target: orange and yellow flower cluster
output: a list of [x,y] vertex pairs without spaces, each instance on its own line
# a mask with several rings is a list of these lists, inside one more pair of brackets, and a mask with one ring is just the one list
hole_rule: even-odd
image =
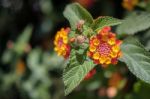
[[94,63],[99,64],[103,65],[101,66],[106,66],[110,64],[116,64],[118,60],[117,60],[121,55],[120,44],[121,46],[121,41],[116,39],[116,34],[115,34],[110,31],[112,29],[109,27],[105,27],[99,31],[97,35],[90,38],[89,47],[88,56],[95,61],[94,62]]
[[63,28],[59,31],[58,31],[55,37],[54,43],[55,47],[54,49],[57,53],[59,56],[63,56],[64,58],[68,58],[70,53],[70,45],[68,43],[68,35],[70,31],[70,28],[66,28],[66,29]]
[[124,8],[130,11],[132,11],[137,4],[138,4],[139,0],[123,0],[122,5]]

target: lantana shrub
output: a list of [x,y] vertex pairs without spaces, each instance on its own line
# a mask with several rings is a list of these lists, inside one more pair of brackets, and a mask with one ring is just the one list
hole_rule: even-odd
[[[62,56],[66,59],[67,63],[64,69],[63,74],[63,80],[65,88],[65,95],[68,95],[75,88],[79,85],[81,81],[90,79],[96,72],[95,66],[101,66],[102,68],[106,68],[106,70],[109,65],[114,65],[114,66],[119,62],[117,61],[125,63],[128,68],[135,76],[144,81],[148,83],[150,83],[150,54],[144,47],[134,36],[135,33],[142,30],[147,29],[150,25],[145,23],[147,27],[145,27],[139,24],[140,26],[136,26],[139,25],[135,23],[130,24],[126,24],[130,19],[131,15],[128,19],[122,20],[107,16],[101,16],[96,19],[93,19],[93,18],[89,12],[80,5],[77,3],[73,3],[68,5],[67,6],[63,13],[65,17],[70,23],[70,27],[64,28],[57,32],[54,42],[55,47],[54,49],[58,54],[58,55]],[[111,26],[113,26],[117,25],[117,33],[111,30]],[[136,20],[141,21],[137,19],[136,18],[136,12],[134,15]],[[137,30],[134,28],[138,27],[138,29]],[[145,14],[147,13],[141,12]],[[121,38],[122,40],[118,39]]]

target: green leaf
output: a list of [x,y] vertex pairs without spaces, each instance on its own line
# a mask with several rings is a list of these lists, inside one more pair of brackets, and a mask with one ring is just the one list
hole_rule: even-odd
[[71,3],[73,4],[69,4],[65,9],[63,13],[63,14],[69,21],[72,29],[75,29],[77,24],[80,20],[84,20],[86,22],[84,23],[88,25],[92,24],[93,20],[93,19],[89,12],[84,8],[77,3]]
[[76,53],[74,49],[72,49],[69,62],[64,70],[63,75],[63,79],[65,87],[65,95],[67,95],[71,92],[72,92],[73,89],[77,87],[84,78],[89,71],[93,68],[94,68],[95,64],[91,61],[86,61],[82,64],[77,61],[76,57]]
[[135,12],[126,17],[124,21],[123,21],[121,25],[118,26],[117,31],[118,34],[127,34],[132,35],[140,31],[142,31],[149,28],[150,26],[150,14],[146,12]]
[[69,36],[69,38],[72,38],[76,36],[75,31],[70,31]]
[[120,60],[126,63],[128,68],[129,68],[129,69],[135,76],[148,83],[150,83],[150,53],[146,50],[145,50],[143,45],[141,45],[141,44],[138,40],[133,37],[128,37],[123,43],[121,47],[122,53],[123,51],[123,56]]
[[77,50],[76,57],[76,58],[79,63],[83,63],[85,61],[86,57],[87,50],[79,48],[81,49]]
[[121,24],[121,20],[120,19],[112,18],[114,17],[105,16],[104,17],[100,17],[94,20],[93,24],[92,25],[93,30],[97,31],[106,26],[112,26],[116,25]]

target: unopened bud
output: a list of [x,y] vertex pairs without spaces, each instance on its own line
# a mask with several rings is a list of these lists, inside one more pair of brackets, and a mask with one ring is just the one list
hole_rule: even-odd
[[82,25],[86,22],[84,20],[80,20],[79,23],[80,24]]
[[71,44],[73,42],[75,42],[75,38],[73,37],[71,38],[70,39]]
[[79,20],[79,22],[77,24],[77,28],[80,32],[82,28],[82,27],[85,22],[84,20]]
[[82,35],[78,35],[80,36],[77,36],[77,43],[81,44],[85,42],[86,38],[86,37]]

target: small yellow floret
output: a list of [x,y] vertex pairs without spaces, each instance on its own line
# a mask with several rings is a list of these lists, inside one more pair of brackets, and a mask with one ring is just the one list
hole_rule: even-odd
[[99,59],[100,55],[98,52],[97,52],[93,54],[93,59]]
[[92,52],[94,52],[96,49],[96,47],[94,46],[90,46],[89,50]]
[[115,44],[115,38],[111,38],[108,40],[108,44],[113,45]]
[[95,46],[99,45],[99,43],[100,43],[98,39],[95,39],[94,38],[93,43]]

